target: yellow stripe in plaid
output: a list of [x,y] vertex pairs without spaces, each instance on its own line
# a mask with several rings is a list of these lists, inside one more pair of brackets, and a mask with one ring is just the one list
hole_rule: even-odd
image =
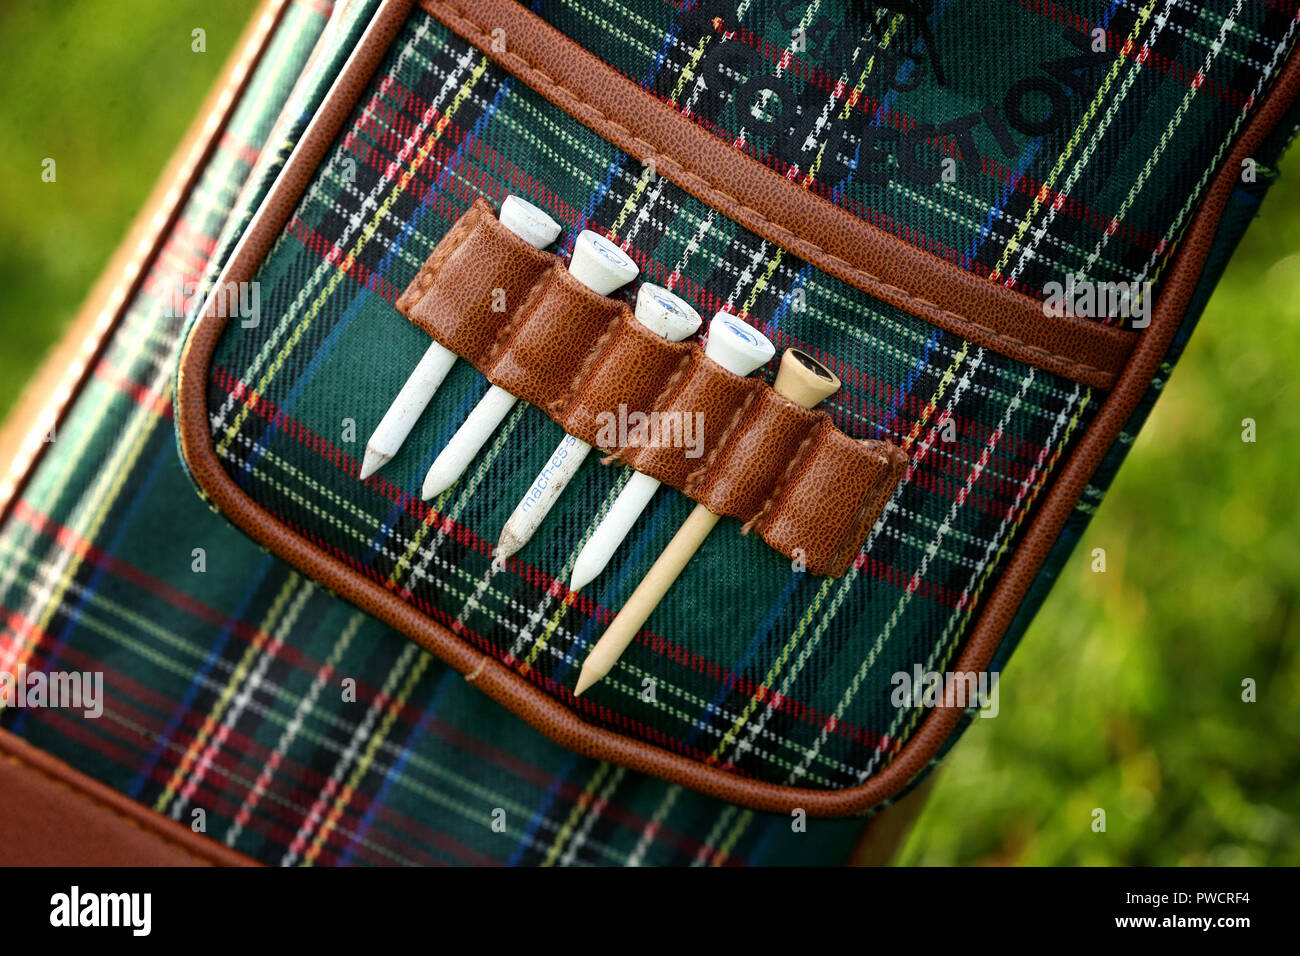
[[[428,136],[397,183],[377,209],[348,253],[332,272],[329,279],[289,338],[281,347],[268,369],[263,373],[254,390],[260,394],[264,393],[307,329],[338,286],[342,283],[356,260],[376,233],[393,206],[403,194],[451,123],[460,107],[470,96],[476,84],[488,69],[489,59],[482,57],[466,83],[461,86],[448,109],[439,119],[434,129]],[[242,404],[218,446],[218,453],[224,452],[232,442],[251,410],[247,404]]]
[[609,763],[601,762],[596,767],[582,793],[572,806],[569,813],[544,857],[541,866],[546,867],[554,865],[564,844],[574,830],[579,819],[593,802],[593,793],[613,767]]
[[[1069,159],[1080,142],[1091,139],[1096,133],[1091,124],[1093,119],[1109,92],[1112,83],[1127,60],[1135,42],[1156,4],[1156,0],[1151,1],[1140,11],[1133,28],[1122,48],[1120,55],[1116,57],[1079,123],[1057,158],[1048,176],[1044,181],[1013,236],[1008,242],[992,273],[993,278],[999,277],[1041,208]],[[1140,66],[1134,65],[1131,70],[1137,71]]]
[[[1045,486],[1064,448],[1068,446],[1081,417],[1091,398],[1089,391],[1078,404],[1066,425],[1063,439],[1056,445],[1046,464],[1039,472],[1030,492],[1026,506],[1015,508],[1010,533],[995,535],[993,540],[1001,540],[996,554],[986,561],[978,581],[970,592],[971,597],[962,613],[950,617],[940,638],[934,645],[936,650],[944,650],[945,656],[938,669],[946,669],[958,645],[947,640],[955,629],[959,634],[964,631],[995,568],[999,567],[1009,543],[1016,538],[1018,530],[1034,501]],[[909,737],[922,712],[918,707],[899,711],[887,732],[888,737]],[[935,669],[932,661],[928,661],[925,667],[926,672]],[[905,716],[907,720],[899,727],[899,719]]]
[[[303,580],[293,572],[286,579],[256,631],[254,638],[245,651],[181,760],[174,768],[168,782],[152,807],[156,812],[165,813],[178,787],[188,782],[186,778],[196,762],[198,750],[207,746],[221,717],[241,687],[255,659],[269,640],[271,630],[275,628],[291,597]],[[294,607],[299,611],[313,587],[308,583],[300,593]],[[285,618],[290,627],[297,613]]]
[[431,654],[421,651],[399,693],[389,703],[380,727],[369,739],[365,751],[357,762],[345,786],[341,788],[327,817],[313,838],[310,846],[301,864],[308,867],[314,864],[330,834],[334,829],[353,796],[357,788],[368,772],[377,752],[390,733],[400,713],[432,660]]

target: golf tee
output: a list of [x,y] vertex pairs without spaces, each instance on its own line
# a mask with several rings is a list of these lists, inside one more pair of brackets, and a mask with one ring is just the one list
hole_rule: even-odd
[[[717,522],[719,517],[702,504],[698,504],[665,548],[584,661],[575,691],[579,695],[606,675],[633,640]],[[832,372],[802,351],[791,349],[784,353],[774,388],[776,392],[803,408],[812,408],[839,389],[840,381]]]
[[[641,473],[635,473],[626,484],[576,558],[569,586],[574,591],[580,590],[603,571],[659,487],[659,481]],[[774,354],[774,347],[763,335],[728,313],[718,312],[711,321],[705,348],[705,356],[734,374],[745,376],[768,362]]]
[[[592,446],[571,435],[565,435],[503,527],[494,555],[494,564],[498,567],[530,540],[581,466]],[[687,303],[663,287],[650,283],[643,283],[638,290],[634,316],[641,324],[669,341],[681,341],[698,330],[701,320],[697,312]]]
[[[494,384],[466,419],[429,469],[422,488],[422,497],[428,501],[455,483],[513,406],[516,398]],[[639,270],[626,253],[607,239],[589,230],[582,230],[575,244],[568,271],[580,283],[600,295],[607,295],[634,278]]]
[[[359,477],[363,481],[394,458],[412,429],[440,386],[456,360],[456,354],[436,341],[429,346],[368,440]],[[561,227],[546,213],[514,195],[506,197],[498,217],[502,225],[537,249],[544,248],[558,237]]]

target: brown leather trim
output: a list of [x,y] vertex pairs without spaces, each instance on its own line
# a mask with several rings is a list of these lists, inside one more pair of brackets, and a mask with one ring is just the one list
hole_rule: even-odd
[[[747,779],[584,722],[581,716],[493,658],[488,658],[384,588],[304,540],[241,490],[220,465],[211,442],[206,396],[212,357],[227,321],[209,308],[195,327],[182,357],[176,414],[183,451],[197,483],[235,525],[307,575],[402,632],[464,674],[483,691],[559,744],[589,757],[606,760],[686,786],[716,798],[764,811],[785,813],[798,807],[817,817],[861,813],[897,793],[933,759],[962,716],[959,708],[934,709],[893,761],[878,775],[858,786],[835,791],[801,789]],[[978,671],[986,668],[1020,602],[1087,483],[1145,391],[1167,349],[1192,294],[1241,164],[1284,113],[1300,89],[1300,57],[1292,56],[1221,169],[1187,231],[1150,324],[1119,379],[1054,482],[1025,539],[996,586],[953,670]],[[280,232],[413,0],[388,0],[372,27],[300,144],[221,279],[221,283],[248,281]]]
[[939,778],[944,772],[942,768],[931,773],[918,787],[870,818],[857,840],[847,865],[858,867],[880,867],[892,865],[925,806]]
[[156,813],[4,730],[0,730],[0,844],[6,866],[256,866],[255,861]]
[[51,426],[61,427],[73,400],[91,376],[147,274],[147,269],[164,246],[185,204],[228,125],[254,71],[266,51],[291,0],[265,0],[245,28],[225,66],[124,239],[100,275],[77,316],[26,387],[0,431],[0,473],[9,475],[0,487],[0,523],[9,518],[11,508],[49,445],[41,440]]
[[421,0],[422,7],[548,100],[641,162],[652,158],[657,172],[743,226],[835,277],[932,324],[1019,361],[1097,388],[1111,388],[1139,334],[1074,317],[1046,317],[1040,302],[973,274],[900,240],[802,188],[698,126],[581,47],[514,0]]

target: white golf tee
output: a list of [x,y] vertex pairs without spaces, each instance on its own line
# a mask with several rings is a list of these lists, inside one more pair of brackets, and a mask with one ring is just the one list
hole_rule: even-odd
[[[422,495],[425,500],[433,498],[456,482],[516,402],[514,396],[494,384],[488,391],[435,460],[424,480]],[[636,277],[639,269],[626,253],[607,239],[589,230],[584,230],[578,235],[568,272],[585,286],[602,295],[607,295]]]
[[[494,564],[499,567],[529,541],[579,469],[592,449],[591,445],[567,433],[542,469],[503,527],[494,555]],[[634,317],[650,330],[670,341],[682,341],[697,331],[701,323],[700,316],[689,304],[663,287],[650,283],[643,283],[638,290]]]
[[[661,484],[659,480],[636,471],[629,479],[577,557],[571,576],[570,590],[578,591],[603,571]],[[770,361],[775,351],[771,342],[759,332],[735,317],[719,311],[711,321],[704,355],[734,374],[747,375]]]
[[[368,440],[359,478],[364,480],[395,457],[414,426],[447,375],[457,358],[455,353],[435,341],[429,347]],[[499,219],[501,224],[536,248],[544,248],[558,237],[561,227],[546,213],[529,203],[512,195],[507,197],[501,208]]]

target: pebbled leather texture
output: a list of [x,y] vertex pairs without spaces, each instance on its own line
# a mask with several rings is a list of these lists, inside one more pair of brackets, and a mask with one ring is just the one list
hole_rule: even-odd
[[[810,574],[840,576],[848,568],[906,469],[907,456],[890,441],[852,439],[835,429],[825,411],[802,409],[757,378],[737,376],[704,357],[703,350],[690,342],[672,343],[644,329],[625,303],[594,293],[577,282],[554,254],[537,251],[504,228],[487,201],[479,197],[443,238],[396,304],[400,312],[442,344],[472,362],[494,384],[543,409],[570,434],[703,503],[716,514],[737,517],[783,555],[802,560]],[[633,415],[646,415],[642,421],[689,421],[700,441],[618,445],[618,429],[607,426]]]

